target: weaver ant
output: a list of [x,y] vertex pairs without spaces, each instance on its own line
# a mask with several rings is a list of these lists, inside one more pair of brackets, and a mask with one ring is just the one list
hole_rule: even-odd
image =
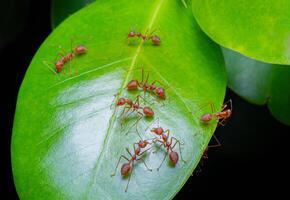
[[216,142],[216,144],[210,145],[208,145],[205,149],[198,165],[199,168],[198,171],[195,172],[200,173],[201,171],[201,169],[204,165],[206,159],[207,161],[208,157],[208,152],[210,148],[214,148],[222,146],[221,145],[220,141],[219,141],[215,135],[213,135],[213,137]]
[[78,45],[73,48],[71,48],[71,52],[66,54],[60,53],[61,52],[57,53],[63,57],[59,58],[61,59],[57,61],[55,63],[56,72],[59,73],[61,72],[63,67],[67,62],[72,60],[76,55],[81,55],[87,52],[87,48],[83,45]]
[[129,82],[126,87],[128,91],[131,91],[139,89],[139,88],[143,90],[145,94],[147,91],[151,94],[155,95],[161,99],[165,100],[166,99],[165,90],[163,87],[158,87],[154,84],[159,81],[156,80],[154,81],[150,84],[148,84],[149,74],[149,72],[147,75],[145,81],[144,80],[144,70],[142,67],[142,77],[141,82],[135,79],[130,81]]
[[[150,118],[154,117],[154,112],[152,108],[148,106],[143,106],[145,107],[140,106],[140,98],[141,98],[146,102],[144,98],[139,95],[136,97],[134,101],[132,99],[128,98],[121,97],[117,99],[116,107],[117,106],[124,106],[124,108],[120,115],[121,116],[127,116],[127,117],[134,112],[138,114],[139,116],[135,123],[133,124],[129,130],[135,125],[139,124],[138,123],[142,118],[144,116],[148,118]],[[116,97],[120,94],[118,94],[114,96]],[[129,114],[127,113],[130,111],[131,111]]]
[[[169,158],[172,163],[174,166],[178,163],[179,157],[178,153],[175,151],[173,151],[173,150],[177,143],[179,147],[179,151],[181,158],[181,160],[185,163],[187,162],[183,159],[181,151],[181,145],[184,145],[178,139],[172,136],[169,139],[170,134],[170,130],[168,129],[164,131],[164,129],[163,128],[159,126],[159,118],[156,120],[158,121],[158,125],[157,127],[150,130],[150,131],[158,136],[160,136],[160,138],[155,138],[153,141],[153,143],[157,142],[161,143],[159,147],[164,146],[165,149],[166,147],[166,153],[162,161],[157,169],[158,172],[159,170],[166,158],[169,153]],[[175,140],[175,142],[173,145],[173,140]],[[147,127],[146,130],[148,129]]]
[[147,31],[146,32],[144,35],[143,34],[139,32],[131,31],[129,32],[127,37],[129,38],[127,39],[134,38],[140,38],[144,41],[149,40],[151,40],[152,44],[156,45],[160,45],[161,41],[160,37],[156,35],[151,35],[155,30],[153,31],[149,34],[147,36],[147,33],[146,35]]
[[[110,175],[115,177],[116,171],[122,158],[128,161],[127,163],[123,164],[120,171],[122,176],[125,177],[129,175],[128,181],[125,190],[125,192],[127,192],[129,184],[134,167],[134,162],[139,160],[142,161],[147,170],[152,171],[152,169],[150,169],[142,158],[141,156],[146,152],[152,148],[148,148],[142,152],[141,153],[141,149],[145,149],[148,144],[152,144],[147,140],[140,140],[140,141],[133,144],[134,153],[133,156],[128,148],[126,148],[126,150],[130,156],[130,159],[123,155],[121,155],[118,161],[113,174]],[[137,149],[136,147],[137,144]]]
[[[203,115],[202,114],[201,121],[205,123],[209,123],[211,120],[215,119],[219,120],[218,124],[224,126],[226,121],[232,114],[232,108],[233,110],[232,104],[232,100],[230,99],[223,105],[220,112],[215,112],[215,109],[213,104],[210,104],[211,106],[212,113],[207,113]],[[229,107],[228,105],[229,103]]]

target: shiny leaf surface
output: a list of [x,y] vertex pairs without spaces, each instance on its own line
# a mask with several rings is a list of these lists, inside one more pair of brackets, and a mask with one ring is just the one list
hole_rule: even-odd
[[[209,106],[203,106],[209,101],[220,107],[223,101],[226,84],[224,65],[220,48],[209,40],[202,32],[195,22],[190,8],[186,10],[181,1],[164,0],[136,1],[132,4],[127,0],[99,0],[71,16],[56,28],[41,46],[31,63],[19,92],[13,132],[12,151],[13,172],[18,193],[21,199],[172,199],[190,176],[197,164],[213,133],[216,124],[204,125],[200,122],[200,115],[210,110]],[[172,135],[184,143],[181,147],[186,164],[180,160],[174,168],[170,163],[168,157],[159,171],[156,170],[166,151],[162,148],[155,153],[149,151],[143,159],[154,171],[147,171],[141,161],[135,163],[128,192],[124,192],[128,179],[120,177],[120,165],[115,177],[110,177],[121,154],[128,156],[125,149],[127,146],[132,151],[132,144],[139,140],[135,128],[129,129],[137,118],[134,114],[122,124],[120,116],[123,109],[110,106],[116,93],[128,98],[133,98],[141,92],[129,93],[124,88],[130,79],[141,79],[141,67],[150,74],[150,82],[158,79],[157,85],[163,85],[166,89],[167,100],[158,103],[150,94],[146,96],[147,103],[155,110],[155,121],[159,117],[162,128],[171,130]],[[66,64],[64,70],[58,75],[52,72],[54,65],[49,63],[56,57],[60,45],[68,52],[71,46],[71,38],[74,44],[85,44],[89,51],[84,55],[75,57],[72,62]],[[157,29],[154,33],[161,37],[161,46],[153,46],[151,41],[133,40],[128,44],[127,35],[133,26],[143,33]],[[153,138],[153,134],[145,130],[154,120],[142,119],[138,124],[138,129],[142,138]],[[177,145],[174,149],[179,153]],[[153,149],[158,149],[155,144]]]

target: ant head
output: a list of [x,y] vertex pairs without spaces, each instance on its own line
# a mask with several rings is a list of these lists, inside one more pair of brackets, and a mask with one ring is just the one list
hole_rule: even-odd
[[146,140],[140,140],[138,144],[139,147],[141,148],[145,148],[147,145],[148,144],[150,143]]
[[208,122],[212,120],[212,115],[208,113],[207,113],[205,114],[201,117],[202,122],[203,121],[204,122]]
[[156,35],[155,35],[151,37],[151,40],[154,45],[160,45],[161,40],[160,37],[159,37]]
[[174,165],[176,165],[179,159],[179,156],[177,152],[173,151],[171,151],[169,155],[169,157],[171,161]]
[[139,83],[137,80],[131,80],[127,85],[127,90],[134,90],[138,89]]
[[61,61],[57,61],[55,64],[56,70],[57,73],[61,72],[62,68],[64,64],[62,60],[59,60]]
[[164,88],[160,87],[158,87],[158,89],[157,87],[155,91],[157,95],[157,96],[162,99],[165,99],[166,98],[165,93],[165,92]]
[[74,52],[78,55],[79,55],[83,54],[87,52],[87,48],[83,45],[79,45],[74,48]]
[[128,38],[135,37],[136,34],[135,31],[130,31],[128,34]]
[[131,167],[130,163],[126,163],[122,165],[121,170],[121,175],[123,176],[127,176],[129,173],[131,169]]
[[162,135],[164,131],[162,127],[157,127],[159,128],[155,128],[150,131],[158,135]]
[[121,106],[125,104],[126,103],[126,99],[124,98],[119,98],[117,104],[117,106]]
[[154,111],[149,107],[144,107],[143,109],[143,113],[144,113],[146,117],[153,117],[154,115]]

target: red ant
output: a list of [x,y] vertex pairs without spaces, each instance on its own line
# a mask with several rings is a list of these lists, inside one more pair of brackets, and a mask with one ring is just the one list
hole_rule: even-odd
[[[201,121],[205,123],[209,123],[212,119],[216,119],[219,120],[218,124],[223,126],[226,124],[224,123],[232,114],[232,101],[231,99],[225,103],[222,107],[221,111],[219,112],[214,112],[214,105],[212,104],[210,104],[211,106],[212,113],[207,113],[203,115],[202,114]],[[229,104],[230,106],[227,105]]]
[[[161,127],[159,125],[159,118],[157,119],[158,123],[158,127],[151,129],[150,131],[155,134],[161,137],[159,138],[155,138],[153,141],[154,143],[157,142],[161,143],[160,147],[163,146],[167,150],[161,163],[157,169],[159,172],[159,170],[168,154],[169,152],[169,158],[174,166],[178,163],[179,157],[178,153],[176,151],[172,151],[178,142],[179,147],[179,151],[181,158],[182,161],[186,163],[182,156],[181,149],[180,145],[184,145],[178,139],[172,136],[171,137],[169,140],[170,131],[169,129],[165,130]],[[175,142],[173,145],[173,140],[175,140]],[[146,131],[148,129],[147,127]]]
[[[115,168],[115,170],[113,174],[111,174],[111,176],[115,176],[117,168],[118,168],[120,161],[123,158],[127,160],[128,162],[122,165],[121,170],[121,172],[120,170],[122,176],[125,177],[129,175],[129,177],[125,190],[125,192],[127,192],[131,176],[131,175],[133,172],[134,166],[134,162],[137,161],[141,160],[146,168],[148,169],[146,170],[152,171],[152,169],[150,169],[142,158],[141,156],[146,152],[152,148],[148,148],[141,153],[141,149],[145,149],[148,144],[152,144],[147,140],[141,140],[138,142],[133,144],[134,152],[133,156],[128,148],[126,148],[126,150],[131,157],[129,160],[126,156],[122,155],[120,157]],[[137,144],[137,149],[136,147]]]
[[[125,97],[118,98],[116,105],[117,106],[124,106],[124,108],[120,116],[127,116],[127,117],[134,112],[136,112],[139,116],[135,123],[133,124],[129,130],[135,125],[139,124],[138,123],[142,118],[144,116],[148,118],[150,118],[154,117],[154,112],[152,108],[148,106],[142,107],[140,105],[140,98],[142,98],[145,102],[145,99],[139,95],[135,98],[135,101],[129,98],[123,98]],[[128,115],[127,113],[131,110],[131,111]],[[118,96],[118,93],[117,95],[114,96]]]
[[56,72],[59,73],[63,70],[62,69],[66,62],[71,61],[75,56],[76,55],[81,55],[87,52],[87,48],[83,45],[77,45],[76,47],[72,48],[71,52],[64,55],[62,55],[60,52],[59,54],[63,56],[60,59],[61,60],[56,61],[55,64]]
[[155,45],[160,45],[161,41],[160,37],[156,35],[151,35],[154,31],[150,34],[149,35],[149,36],[145,34],[144,36],[142,33],[133,31],[130,31],[128,34],[128,40],[129,38],[133,38],[135,37],[140,38],[145,41],[147,40],[151,40],[151,42]]
[[154,84],[159,81],[156,80],[154,81],[150,84],[148,84],[149,74],[148,72],[145,82],[144,79],[144,70],[142,67],[142,79],[140,83],[138,80],[132,80],[128,83],[126,87],[128,91],[137,90],[139,88],[141,88],[144,92],[149,91],[150,94],[154,94],[161,99],[166,99],[165,90],[163,87],[158,87]]
[[[135,98],[135,101],[131,100],[133,99],[127,98],[127,99],[122,97],[118,99],[116,106],[125,106],[123,111],[121,115],[125,114],[130,111],[131,110],[132,110],[130,114],[127,115],[129,115],[134,112],[137,112],[142,117],[144,114],[147,117],[153,117],[154,115],[154,111],[149,107],[148,106],[142,107],[140,105],[139,99],[142,98],[142,99],[144,98],[139,95]],[[124,112],[127,107],[129,109],[124,114]],[[140,110],[141,108],[142,112],[140,112]]]

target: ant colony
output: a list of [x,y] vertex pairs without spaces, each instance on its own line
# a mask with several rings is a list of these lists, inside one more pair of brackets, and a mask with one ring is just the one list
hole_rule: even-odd
[[[152,171],[145,161],[143,155],[148,154],[155,146],[157,150],[152,153],[154,153],[161,149],[164,151],[164,155],[156,169],[159,171],[167,157],[172,167],[178,166],[180,159],[183,163],[187,163],[183,158],[181,147],[184,143],[172,134],[171,130],[165,127],[160,126],[160,119],[152,107],[148,100],[146,100],[147,94],[152,99],[163,103],[164,101],[168,100],[166,90],[158,80],[149,81],[149,73],[145,74],[142,67],[141,74],[141,80],[136,78],[127,82],[124,89],[132,94],[138,93],[135,97],[131,98],[125,96],[119,93],[115,94],[115,97],[111,107],[120,108],[119,117],[122,121],[132,115],[136,116],[134,123],[129,129],[135,127],[140,140],[134,143],[131,150],[124,147],[128,155],[120,155],[114,170],[111,176],[115,176],[122,159],[126,162],[121,165],[120,172],[121,177],[129,177],[125,188],[125,192],[128,192],[129,185],[134,168],[137,162],[142,162],[145,167],[148,171]],[[88,49],[83,45],[77,45],[73,47],[71,43],[71,48],[69,52],[64,51],[58,52],[58,59],[55,59],[54,68],[54,73],[58,74],[62,72],[64,67],[70,62],[80,56],[87,53]],[[232,114],[232,101],[230,100],[224,104],[219,112],[216,112],[212,103],[211,106],[211,113],[205,113],[199,117],[202,124],[206,125],[213,121],[217,121],[219,126],[220,125],[224,126],[226,122]],[[139,33],[141,32],[130,31],[127,36],[128,39],[135,38],[140,39],[144,42],[149,41],[154,45],[158,46],[161,44],[161,40],[159,36],[145,33],[145,34]],[[138,129],[138,123],[147,118],[153,120],[152,127],[148,126],[142,133],[150,135],[154,138],[151,138],[142,139]],[[205,150],[199,165],[201,167],[203,166],[204,162],[208,157],[208,148],[220,146],[220,144],[216,137],[214,136],[218,144],[216,145],[209,145]]]

